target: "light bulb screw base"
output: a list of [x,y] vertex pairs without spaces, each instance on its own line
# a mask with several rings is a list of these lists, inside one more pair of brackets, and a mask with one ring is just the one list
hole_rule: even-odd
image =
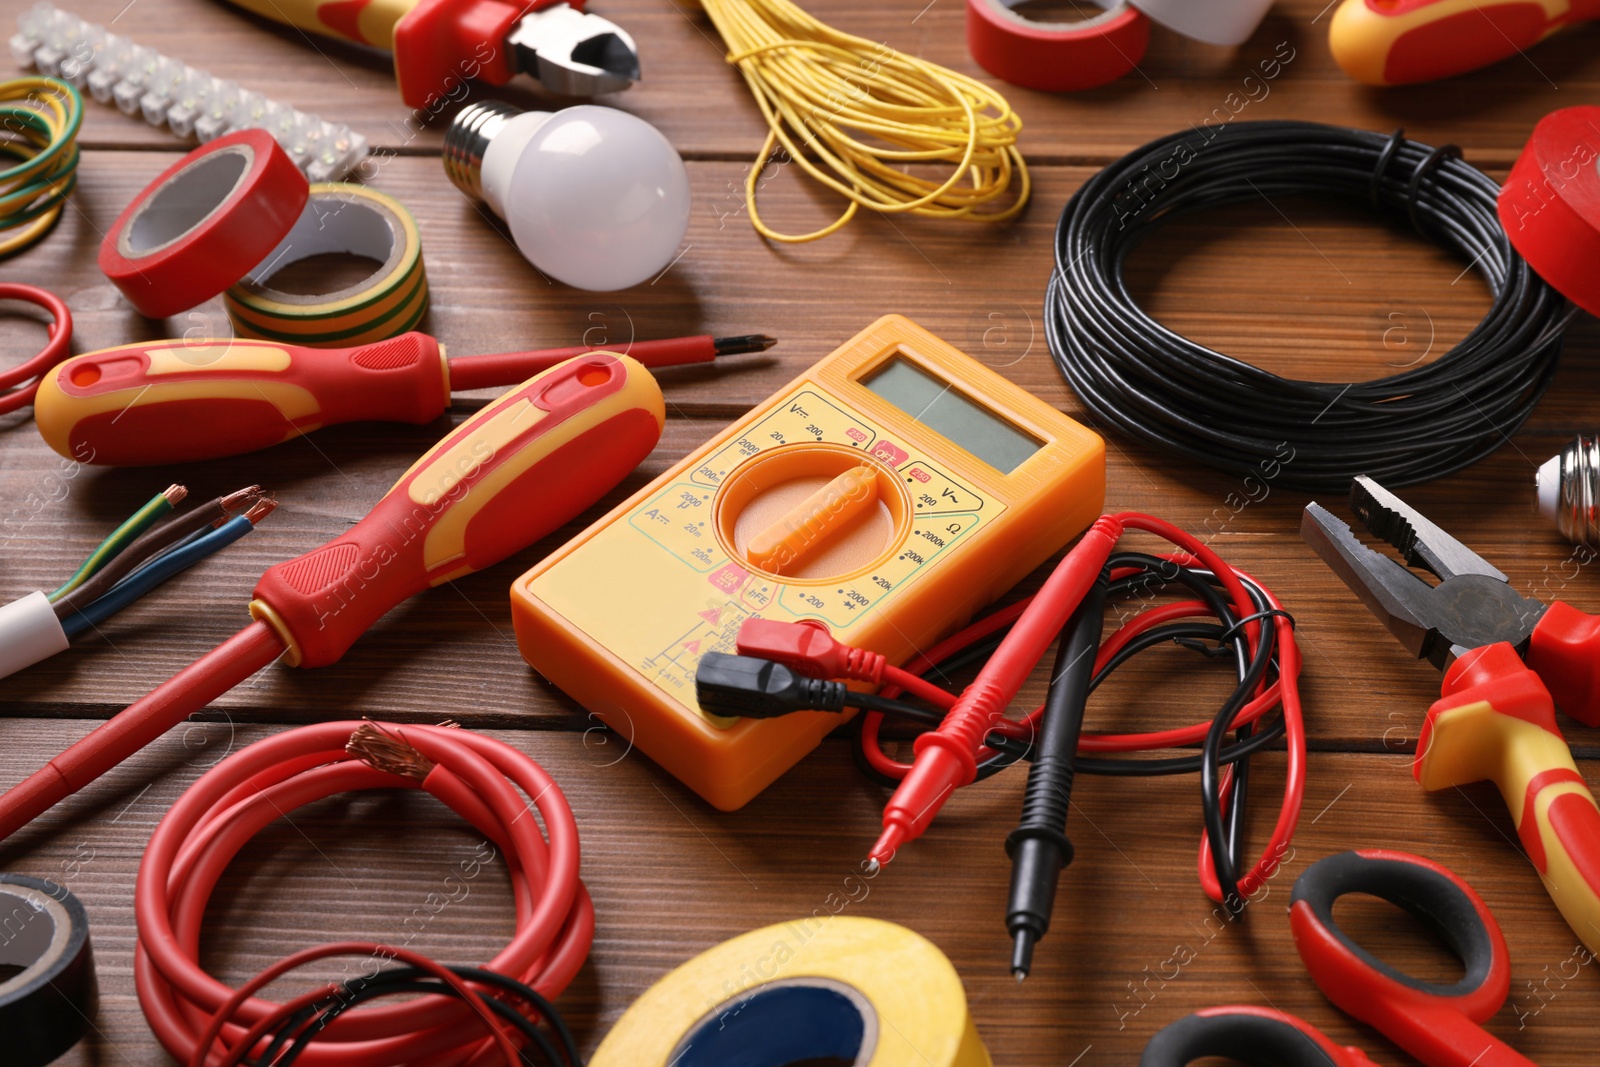
[[1597,505],[1600,501],[1600,437],[1578,436],[1538,472],[1541,510],[1548,510],[1545,506],[1553,497],[1554,509],[1550,516],[1560,533],[1573,542],[1600,546],[1600,517],[1597,513]]
[[454,116],[444,135],[443,164],[447,176],[452,183],[475,200],[485,199],[482,183],[482,167],[489,144],[513,117],[523,113],[522,109],[500,101],[480,101],[464,107]]

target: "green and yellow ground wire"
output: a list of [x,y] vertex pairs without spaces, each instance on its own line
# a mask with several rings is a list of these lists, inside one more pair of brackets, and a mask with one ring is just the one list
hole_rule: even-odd
[[81,125],[83,106],[79,90],[62,80],[44,77],[26,77],[0,82],[0,154],[17,162],[0,173],[0,259],[16,254],[40,240],[58,222],[67,197],[75,186],[79,152],[75,141]]
[[55,602],[72,592],[92,577],[157,522],[172,511],[187,495],[187,489],[181,485],[173,485],[152,498],[119,526],[93,551],[70,579],[47,596],[50,601]]

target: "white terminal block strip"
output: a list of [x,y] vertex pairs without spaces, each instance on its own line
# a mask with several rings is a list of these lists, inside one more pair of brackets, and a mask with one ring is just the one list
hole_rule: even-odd
[[6,677],[68,648],[69,642],[51,603],[44,592],[34,592],[25,597],[0,607],[0,678]]
[[341,180],[369,155],[367,140],[346,126],[298,110],[166,56],[42,1],[18,16],[19,32],[9,40],[19,66],[70,82],[103,103],[111,103],[130,116],[141,115],[151,126],[167,126],[178,138],[196,137],[202,144],[237,129],[256,128],[267,129],[312,182]]

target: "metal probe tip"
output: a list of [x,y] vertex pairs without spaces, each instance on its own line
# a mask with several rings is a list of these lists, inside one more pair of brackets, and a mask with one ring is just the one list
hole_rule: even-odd
[[715,356],[742,354],[765,351],[778,343],[777,338],[760,334],[713,338]]
[[1031,969],[1032,956],[1037,938],[1031,929],[1025,926],[1018,929],[1015,934],[1011,964],[1012,972],[1018,984],[1026,979]]
[[870,876],[876,875],[881,869],[881,865],[876,858],[869,858],[865,867],[865,873]]

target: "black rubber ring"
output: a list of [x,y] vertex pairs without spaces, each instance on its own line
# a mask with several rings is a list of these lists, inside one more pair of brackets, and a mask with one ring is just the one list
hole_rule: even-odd
[[1316,1043],[1310,1034],[1282,1020],[1244,1013],[1230,1014],[1188,1015],[1168,1025],[1148,1040],[1138,1067],[1185,1067],[1193,1061],[1205,1057],[1224,1057],[1255,1067],[1335,1067],[1335,1063]]
[[1407,188],[1406,201],[1408,218],[1412,226],[1420,235],[1429,236],[1418,212],[1418,198],[1423,180],[1447,158],[1461,158],[1461,148],[1454,144],[1446,144],[1435,148],[1418,164],[1412,175]]
[[83,1038],[97,1005],[97,988],[86,914],[80,902],[67,889],[46,880],[20,875],[0,874],[0,1040],[4,1046],[4,1062],[11,1067],[46,1067]]
[[[1291,894],[1291,905],[1302,902],[1308,905],[1320,924],[1368,967],[1409,988],[1442,998],[1471,995],[1485,983],[1495,963],[1494,942],[1474,902],[1451,878],[1431,868],[1400,859],[1362,855],[1354,850],[1320,859],[1299,876]],[[1387,964],[1347,936],[1334,921],[1333,908],[1337,898],[1350,893],[1368,894],[1397,905],[1418,919],[1448,945],[1465,966],[1465,975],[1453,985],[1421,981]]]
[[1372,209],[1377,212],[1382,206],[1381,183],[1385,173],[1395,154],[1406,141],[1404,127],[1396,129],[1381,152],[1372,172],[1369,190],[1369,196]]

